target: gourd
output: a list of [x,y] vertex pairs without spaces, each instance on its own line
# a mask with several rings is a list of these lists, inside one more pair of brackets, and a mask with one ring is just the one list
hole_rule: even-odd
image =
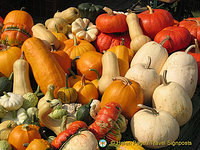
[[60,43],[58,39],[52,34],[52,32],[47,29],[46,28],[43,24],[39,23],[35,24],[32,28],[33,36],[34,37],[41,39],[50,49],[50,46],[54,46],[56,50],[57,49],[60,47]]
[[169,82],[175,82],[181,85],[185,90],[189,96],[191,98],[192,98],[196,89],[198,77],[198,68],[197,63],[193,56],[187,53],[193,48],[195,48],[195,45],[191,45],[183,52],[181,51],[175,52],[169,56],[169,57],[164,64],[160,73],[161,77],[163,74],[164,70],[167,70],[166,80]]
[[118,62],[116,54],[110,51],[107,51],[103,54],[102,59],[102,75],[98,82],[98,88],[100,95],[102,95],[106,89],[112,82],[112,77],[115,77],[120,75],[118,64]]
[[143,103],[150,106],[152,102],[152,96],[154,91],[160,84],[160,75],[154,70],[156,69],[150,68],[151,60],[151,58],[149,57],[147,57],[147,59],[146,63],[137,64],[132,67],[126,72],[125,77],[129,79],[133,80],[139,83],[143,91],[144,97],[144,101]]
[[7,92],[11,92],[13,84],[13,72],[12,72],[9,77],[10,78],[4,77],[0,77],[0,96],[2,96],[4,91]]
[[41,150],[45,150],[49,148],[50,148],[50,144],[47,140],[41,139],[35,139],[31,141],[29,145],[28,143],[28,148],[27,146],[26,150],[39,150],[37,149]]
[[40,90],[44,93],[46,93],[47,89],[47,87],[49,84],[53,84],[55,86],[54,95],[56,97],[58,89],[65,86],[65,73],[57,61],[53,56],[49,50],[43,42],[39,39],[35,37],[30,37],[32,38],[27,39],[22,46],[22,51],[24,51],[25,57],[32,69],[33,75],[35,79],[35,80],[40,87]]
[[94,99],[90,105],[90,112],[89,112],[91,117],[94,119],[95,119],[100,109],[100,101],[96,99]]
[[153,41],[148,42],[141,47],[134,56],[131,62],[130,66],[132,67],[136,64],[140,63],[144,63],[147,57],[149,56],[151,59],[151,63],[150,68],[154,68],[158,74],[159,74],[164,64],[168,57],[168,53],[166,49],[162,46],[166,41],[170,37],[168,37],[160,43]]
[[139,23],[139,18],[138,20],[137,14],[133,13],[129,13],[126,18],[126,21],[128,25],[129,30],[129,34],[131,38],[131,40],[130,47],[133,52],[137,52],[144,44],[151,41],[151,40],[148,36],[144,35]]
[[81,19],[83,18],[77,18],[72,24],[72,33],[78,38],[83,39],[89,42],[95,41],[98,33],[98,28],[97,30],[96,24],[95,26],[92,22],[91,23],[89,19],[85,18]]
[[9,135],[11,132],[17,125],[14,121],[10,120],[6,120],[8,121],[1,122],[0,127],[0,140],[8,140]]
[[13,84],[13,93],[22,95],[22,96],[27,93],[29,92],[33,92],[30,82],[29,73],[29,63],[24,59],[23,58],[23,54],[24,56],[23,51],[21,57],[21,58],[15,61],[13,65],[13,71],[14,75]]
[[102,96],[101,101],[101,105],[100,103],[101,108],[105,106],[108,103],[113,101],[121,105],[122,109],[122,113],[127,119],[131,119],[135,112],[136,112],[140,109],[137,106],[137,104],[143,103],[143,92],[141,87],[138,83],[133,80],[130,80],[124,77],[117,76],[112,78],[113,82],[107,87]]
[[154,107],[159,110],[163,110],[168,112],[176,119],[180,126],[181,126],[187,123],[191,117],[192,115],[192,109],[193,111],[192,103],[190,98],[183,87],[177,83],[175,82],[167,82],[166,77],[167,71],[166,69],[163,73],[163,84],[162,84],[156,88],[153,94],[152,99],[153,97],[152,101],[153,107]]
[[177,140],[178,137],[180,132],[180,128],[178,123],[175,118],[171,116],[168,112],[160,110],[155,109],[147,106],[141,105],[139,105],[139,107],[144,109],[137,111],[134,116],[132,118],[130,124],[132,133],[134,137],[138,142],[143,144],[145,147],[155,149],[159,149],[163,147],[166,147],[169,141],[173,141]]
[[12,150],[12,148],[8,141],[6,140],[0,140],[0,150]]

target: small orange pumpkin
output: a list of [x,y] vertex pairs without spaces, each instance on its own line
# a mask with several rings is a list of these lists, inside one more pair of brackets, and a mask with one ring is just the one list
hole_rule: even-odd
[[71,87],[73,87],[73,85],[77,82],[81,80],[81,76],[80,75],[76,75],[70,68],[68,69],[71,75],[69,78],[69,82]]
[[107,104],[108,103],[113,101],[118,103],[121,105],[122,109],[122,113],[127,119],[131,119],[135,112],[136,112],[140,109],[137,106],[137,104],[143,104],[143,92],[141,86],[136,82],[132,80],[130,80],[124,77],[114,77],[113,79],[114,81],[107,87],[102,96],[101,103],[100,102],[101,108]]
[[41,139],[35,139],[32,141],[31,142],[26,149],[27,150],[48,150],[46,149],[50,148],[50,144],[47,140]]

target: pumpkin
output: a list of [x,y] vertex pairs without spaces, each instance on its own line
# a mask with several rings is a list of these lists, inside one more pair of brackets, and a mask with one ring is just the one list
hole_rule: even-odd
[[197,40],[200,45],[200,16],[198,19],[198,17],[196,18],[188,18],[181,21],[180,20],[179,27],[183,27],[185,28],[190,32],[192,39],[192,41],[191,39],[192,43],[194,43],[194,39],[198,39]]
[[151,102],[153,93],[156,88],[160,85],[160,76],[156,71],[155,69],[151,68],[150,69],[151,59],[149,56],[146,63],[140,63],[135,65],[128,70],[125,75],[126,78],[133,80],[139,83],[143,91],[144,97],[144,104],[147,105],[151,106]]
[[77,91],[78,95],[77,102],[83,104],[88,104],[91,99],[91,98],[96,99],[98,99],[99,93],[98,95],[98,91],[97,89],[93,83],[87,80],[85,80],[85,77],[83,73],[81,81],[79,81],[73,85],[73,88]]
[[17,24],[18,23],[13,23],[9,22],[11,23],[6,23],[3,27],[1,37],[1,41],[6,44],[12,46],[21,46],[25,40],[31,37],[32,35],[31,27],[30,29],[25,23],[24,25],[19,23]]
[[65,86],[65,73],[57,61],[53,56],[49,50],[44,43],[40,39],[33,37],[28,39],[27,39],[22,46],[22,51],[24,51],[25,57],[26,59],[29,63],[32,69],[33,74],[36,81],[40,88],[43,93],[46,93],[47,89],[47,87],[49,84],[53,84],[55,87],[54,96],[56,97],[58,89]]
[[47,140],[41,139],[35,139],[33,140],[32,140],[26,149],[27,150],[39,150],[37,149],[41,150],[45,150],[49,148],[50,148],[50,144]]
[[143,103],[143,92],[141,86],[136,82],[132,80],[130,80],[124,77],[114,77],[113,79],[114,81],[107,87],[102,96],[101,101],[101,108],[107,104],[108,103],[113,101],[121,105],[122,109],[122,113],[127,119],[131,119],[131,118],[134,114],[134,113],[138,111],[137,104]]
[[158,74],[159,72],[160,74],[161,69],[168,57],[168,53],[166,49],[162,46],[163,44],[168,38],[167,38],[160,43],[154,42],[156,41],[151,41],[143,45],[137,52],[134,56],[132,60],[130,65],[132,68],[135,64],[144,63],[149,56],[151,59],[151,61],[150,68],[154,68]]
[[21,52],[20,48],[16,47],[11,47],[0,45],[0,47],[4,48],[1,50],[0,51],[0,76],[4,76],[9,77],[10,75],[13,71],[13,65],[16,60],[20,58],[21,54]]
[[27,124],[21,124],[23,125],[19,125],[15,127],[12,131],[9,136],[8,141],[14,149],[18,150],[21,149],[19,150],[24,150],[27,148],[23,145],[26,143],[30,143],[32,140],[37,139],[41,139],[41,136],[39,132],[39,127],[35,125]]
[[191,36],[189,32],[186,28],[182,27],[170,26],[172,27],[167,27],[162,30],[156,34],[156,37],[155,35],[154,41],[159,43],[168,36],[170,37],[169,40],[168,40],[163,44],[163,48],[164,47],[167,49],[168,53],[171,53],[178,50],[185,48],[190,45],[191,40]]
[[164,64],[161,71],[160,70],[160,74],[162,77],[164,69],[165,70],[167,70],[167,73],[166,78],[168,82],[175,82],[180,84],[185,90],[189,96],[191,98],[192,98],[196,89],[198,77],[198,68],[197,63],[193,56],[187,53],[193,48],[195,48],[195,45],[191,45],[184,51],[186,52],[179,51],[174,53],[170,55]]
[[68,69],[71,75],[69,78],[69,82],[71,87],[73,87],[73,86],[76,82],[80,81],[82,77],[80,75],[76,75],[71,69]]
[[17,125],[14,121],[10,120],[6,120],[8,121],[1,122],[0,127],[0,140],[8,140],[9,135],[12,131]]
[[72,24],[72,29],[71,29],[73,34],[77,37],[81,39],[83,39],[89,42],[91,42],[95,40],[97,36],[98,32],[98,30],[96,26],[96,24],[95,26],[92,22],[91,23],[89,19],[85,18],[81,19],[83,18],[77,18]]
[[73,87],[69,88],[71,87],[68,87],[69,82],[68,81],[68,76],[66,72],[65,77],[66,75],[65,87],[60,88],[57,93],[57,96],[59,100],[63,103],[75,103],[77,99],[78,95],[76,91]]
[[97,78],[97,76],[95,72],[92,72],[88,70],[91,69],[96,69],[101,77],[102,73],[102,56],[104,56],[100,53],[95,51],[88,51],[84,53],[79,57],[81,58],[77,59],[76,63],[77,73],[80,75],[84,74],[86,79],[91,81],[92,80],[98,79]]
[[12,90],[13,82],[12,78],[13,80],[13,71],[10,76],[8,77],[10,78],[4,77],[6,76],[0,77],[0,96],[2,96],[4,91],[7,92],[11,92]]
[[129,30],[129,34],[131,38],[131,40],[130,47],[133,52],[137,52],[141,47],[142,46],[146,43],[152,40],[148,37],[149,36],[144,35],[139,23],[139,18],[138,20],[137,14],[133,13],[129,13],[127,16],[126,21],[128,25]]
[[100,78],[100,76],[99,72],[95,69],[89,69],[89,71],[94,71],[95,72],[97,77],[95,77],[97,78],[91,81],[95,86],[98,90],[98,82]]
[[153,96],[152,102],[154,107],[159,110],[163,110],[169,112],[178,122],[180,126],[181,126],[187,123],[191,117],[193,108],[192,107],[192,103],[190,98],[185,90],[182,86],[175,82],[167,82],[166,77],[167,71],[166,69],[163,73],[163,84],[157,87],[154,92],[152,98]]
[[104,13],[103,8],[103,6],[102,5],[98,5],[91,3],[82,3],[78,5],[78,8],[80,12],[80,17],[83,18],[88,18],[91,22],[95,23],[95,21],[98,16],[99,15],[103,13]]
[[100,32],[97,37],[96,42],[95,40],[95,45],[96,49],[102,53],[110,48],[114,46],[120,45],[122,41],[122,37],[124,40],[124,45],[129,48],[130,48],[130,44],[131,40],[129,35],[128,32],[122,33],[112,33],[108,34],[101,32]]
[[128,26],[126,22],[126,15],[122,14],[114,14],[112,10],[113,9],[107,8],[109,7],[104,7],[103,10],[107,12],[100,15],[96,18],[96,22],[95,22],[97,27],[101,32],[105,33],[109,33],[124,32],[128,31]]
[[166,27],[171,26],[174,24],[174,20],[172,15],[167,10],[161,9],[153,9],[149,6],[146,7],[150,10],[147,10],[143,12],[138,14],[138,19],[139,17],[141,27],[144,33],[144,35],[146,35],[152,39],[153,40],[156,34]]

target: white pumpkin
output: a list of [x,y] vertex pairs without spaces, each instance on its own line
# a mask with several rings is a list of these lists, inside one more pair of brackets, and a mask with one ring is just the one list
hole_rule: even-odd
[[140,143],[149,148],[158,149],[168,146],[168,142],[177,140],[178,137],[180,132],[180,128],[178,123],[174,117],[167,112],[166,111],[158,110],[139,104],[140,107],[145,109],[140,110],[134,114],[134,115],[131,120],[131,127],[132,133],[135,139]]
[[[192,111],[193,109],[191,100],[187,93],[182,86],[175,82],[167,82],[164,75],[163,78],[163,84],[157,87],[154,92],[153,95],[152,103],[155,108],[160,110],[164,110],[170,113],[178,122],[180,126],[181,126],[188,122],[192,115]],[[163,73],[166,74],[166,71]]]
[[161,73],[160,72],[161,69],[168,57],[168,53],[166,49],[161,45],[163,44],[160,44],[154,41],[149,41],[151,42],[148,42],[141,47],[137,52],[133,58],[130,65],[132,67],[136,64],[145,62],[146,57],[151,57],[151,63],[150,68],[154,68],[157,72],[157,73]]
[[166,80],[169,82],[175,82],[180,84],[185,90],[188,94],[190,98],[192,98],[196,89],[198,77],[198,68],[197,63],[193,56],[189,54],[188,55],[189,50],[190,50],[196,46],[194,45],[189,46],[185,52],[180,51],[176,52],[175,52],[169,56],[162,68],[161,73],[160,71],[160,76],[162,76],[164,70],[167,70]]
[[150,68],[151,60],[151,59],[152,58],[148,57],[148,60],[146,64],[143,63],[137,64],[132,67],[126,72],[125,77],[127,78],[135,81],[138,82],[143,90],[144,96],[144,102],[142,102],[146,105],[151,105],[152,101],[152,96],[155,89],[157,87],[160,85],[160,78],[159,74],[154,70],[156,69]]

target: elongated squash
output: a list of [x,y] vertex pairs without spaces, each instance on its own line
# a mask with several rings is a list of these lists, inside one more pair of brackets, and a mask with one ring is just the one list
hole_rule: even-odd
[[54,96],[56,97],[58,89],[65,86],[65,73],[57,61],[53,56],[49,50],[43,42],[39,38],[33,37],[28,39],[23,43],[22,47],[22,51],[24,51],[25,56],[31,67],[33,72],[34,77],[42,92],[45,93],[47,92],[47,88],[49,84],[53,84],[55,87]]

